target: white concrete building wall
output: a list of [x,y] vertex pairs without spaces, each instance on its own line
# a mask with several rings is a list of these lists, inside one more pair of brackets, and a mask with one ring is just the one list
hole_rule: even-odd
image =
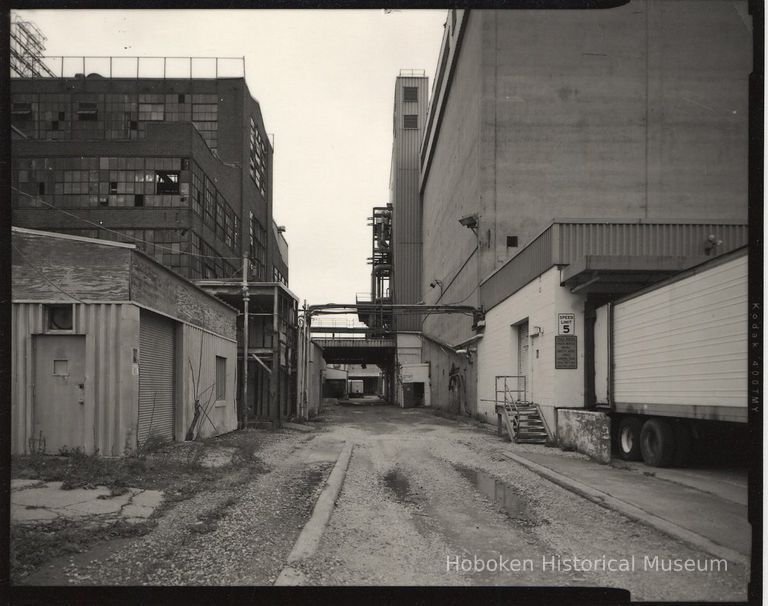
[[396,336],[397,351],[398,363],[402,365],[407,364],[417,364],[421,362],[421,338],[419,334],[403,333],[398,333]]
[[[485,334],[478,344],[477,360],[478,374],[478,414],[489,423],[496,423],[495,406],[495,376],[518,374],[518,325],[527,319],[529,323],[528,387],[527,399],[540,405],[546,422],[551,428],[555,427],[555,407],[578,407],[584,405],[583,388],[584,351],[583,346],[583,298],[560,286],[560,275],[557,268],[552,268],[531,282],[504,301],[487,312]],[[575,370],[555,370],[554,352],[558,313],[575,313],[578,365]],[[542,329],[538,336],[536,327]]]

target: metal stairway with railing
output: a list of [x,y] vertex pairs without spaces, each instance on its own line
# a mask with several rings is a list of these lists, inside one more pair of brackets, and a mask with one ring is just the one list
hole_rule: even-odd
[[501,415],[509,435],[510,440],[516,443],[526,443],[545,444],[548,440],[548,432],[538,407],[535,403],[519,399],[520,394],[525,395],[525,376],[496,376],[496,405],[497,413]]
[[547,432],[537,406],[533,403],[529,402],[518,401],[513,403],[511,407],[514,411],[514,424],[515,432],[512,439],[516,443],[532,443],[543,444],[547,442]]

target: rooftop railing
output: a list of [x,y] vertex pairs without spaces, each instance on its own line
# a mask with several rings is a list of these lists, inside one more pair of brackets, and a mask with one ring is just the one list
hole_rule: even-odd
[[401,69],[399,72],[399,77],[426,77],[426,71],[423,69]]
[[245,57],[217,57],[139,56],[44,56],[35,58],[45,66],[47,74],[38,77],[45,78],[67,78],[96,76],[106,78],[198,79],[245,78]]

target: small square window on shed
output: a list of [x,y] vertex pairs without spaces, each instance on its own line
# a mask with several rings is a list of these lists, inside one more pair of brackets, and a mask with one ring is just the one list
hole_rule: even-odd
[[519,247],[518,246],[518,237],[516,236],[507,236],[506,239],[506,244],[507,248]]
[[403,101],[408,102],[414,102],[418,101],[418,87],[403,87]]
[[227,358],[220,356],[216,356],[216,400],[226,400],[226,384]]
[[403,115],[403,129],[418,129],[418,115]]
[[180,193],[179,176],[179,171],[156,171],[155,173],[157,186],[156,187],[156,194],[167,194],[171,195]]
[[73,330],[73,306],[70,304],[51,304],[45,306],[46,325],[49,330]]
[[54,359],[53,362],[53,375],[58,376],[69,376],[68,367],[68,360],[64,359]]

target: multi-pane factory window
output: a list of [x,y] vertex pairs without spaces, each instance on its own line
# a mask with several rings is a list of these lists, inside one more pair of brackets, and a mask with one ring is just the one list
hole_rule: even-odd
[[101,139],[116,140],[145,138],[145,123],[155,121],[192,122],[211,149],[216,149],[218,124],[218,96],[214,94],[93,94],[84,93],[68,94],[39,93],[39,94],[12,94],[12,123],[29,137],[47,139]]
[[57,229],[58,232],[81,236],[135,244],[138,248],[181,275],[190,279],[211,278],[225,278],[234,276],[239,269],[239,265],[233,264],[232,259],[219,254],[210,246],[203,241],[198,234],[191,230],[169,229]]
[[252,271],[256,280],[266,280],[266,232],[261,223],[252,212],[249,212],[249,256]]
[[192,176],[192,208],[194,212],[201,216],[203,215],[202,208],[202,201],[204,177],[202,170],[197,163],[193,163]]
[[179,171],[155,171],[155,178],[157,186],[156,194],[180,194]]
[[[22,207],[53,205],[64,208],[96,207],[100,206],[121,207],[145,206],[150,207],[179,207],[188,206],[189,172],[180,170],[181,158],[69,157],[65,158],[19,158],[14,161],[12,173],[13,185],[19,191],[14,191],[14,206]],[[166,185],[160,175],[165,175]]]
[[138,119],[145,121],[163,121],[165,117],[165,107],[163,103],[139,103],[138,108]]
[[418,115],[403,115],[403,129],[418,129]]
[[266,195],[265,177],[266,169],[266,144],[256,124],[255,120],[251,115],[250,119],[249,138],[249,173],[262,195]]
[[83,121],[94,121],[98,120],[98,107],[96,103],[92,102],[79,102],[77,112],[78,120]]
[[409,87],[405,86],[407,87],[403,87],[403,102],[414,102],[418,101],[418,87]]
[[215,229],[215,210],[216,190],[212,182],[206,178],[205,181],[204,204],[204,210],[203,219],[206,224],[213,229]]
[[[192,162],[192,168],[190,172],[192,181],[191,190],[186,183],[181,183],[182,195],[188,195],[191,199],[190,207],[203,219],[203,222],[220,238],[224,239],[226,245],[235,252],[239,254],[240,249],[239,230],[239,222],[234,211],[222,193],[218,191],[213,182],[207,178],[197,163]],[[183,175],[188,171],[181,171]]]
[[284,284],[287,288],[288,284],[288,280],[276,266],[273,266],[273,270],[272,281],[277,282]]

